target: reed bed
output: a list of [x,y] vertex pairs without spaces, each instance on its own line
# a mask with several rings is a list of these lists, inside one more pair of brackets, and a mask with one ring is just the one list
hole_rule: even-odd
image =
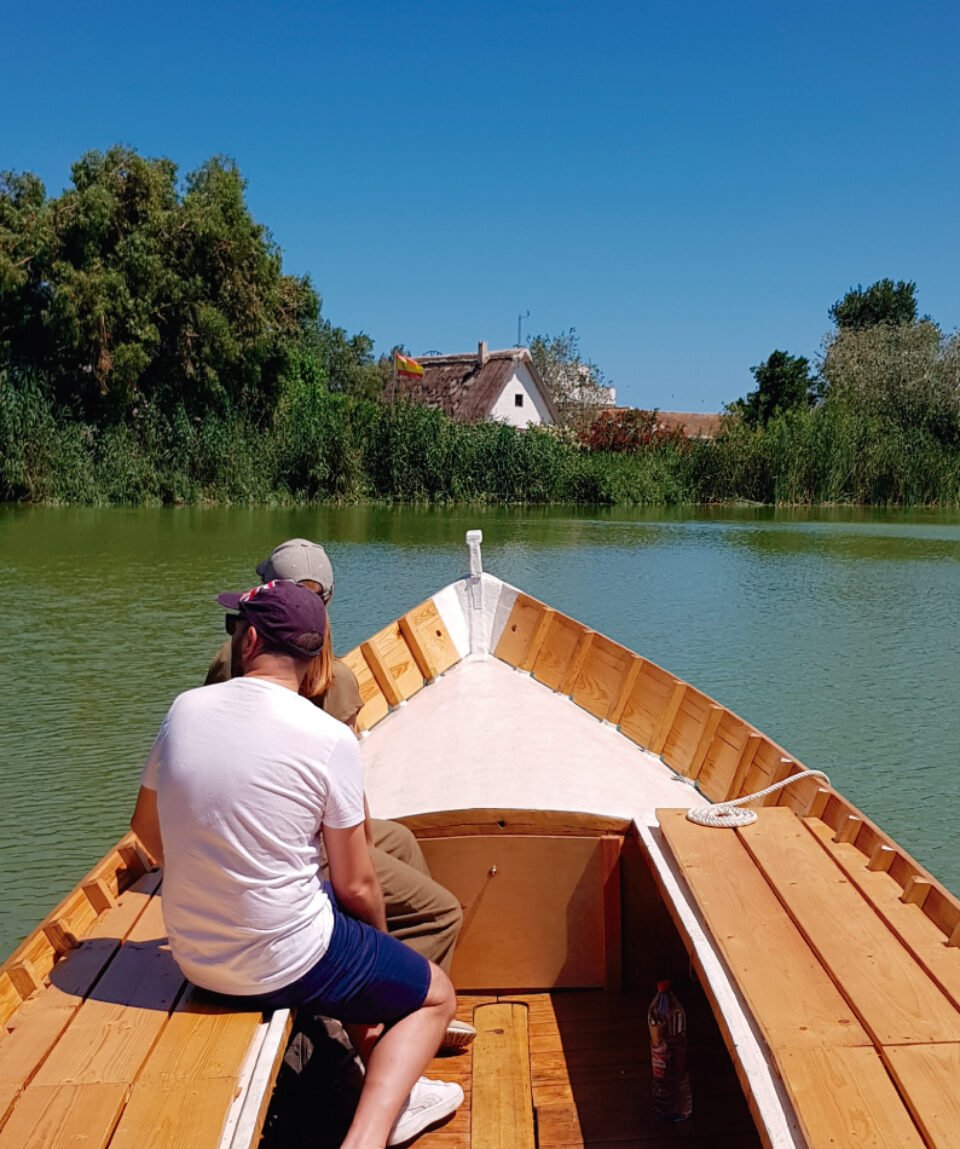
[[43,393],[26,385],[16,390],[0,381],[0,502],[154,505],[188,503],[249,504],[385,501],[432,503],[675,505],[746,501],[768,504],[852,504],[886,506],[960,506],[960,446],[939,441],[930,431],[828,405],[790,413],[755,431],[733,424],[717,440],[653,442],[632,453],[591,452],[549,429],[518,431],[501,424],[458,425],[434,410],[399,404],[394,407],[305,388],[285,395],[267,425],[229,412],[192,419],[181,407],[169,413],[145,406],[130,420],[101,428],[85,424],[67,412],[51,410]]

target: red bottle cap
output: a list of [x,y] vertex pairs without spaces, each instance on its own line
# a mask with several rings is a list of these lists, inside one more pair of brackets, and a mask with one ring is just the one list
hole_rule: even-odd
[[665,992],[669,991],[671,982],[668,980],[660,980],[657,984],[658,992]]

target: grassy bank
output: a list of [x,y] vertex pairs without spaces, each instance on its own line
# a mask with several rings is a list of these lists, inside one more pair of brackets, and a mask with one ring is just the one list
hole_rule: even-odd
[[788,414],[755,431],[736,426],[715,442],[659,442],[630,453],[587,452],[545,430],[519,432],[500,424],[461,425],[423,408],[356,400],[305,388],[284,397],[265,427],[230,413],[191,419],[181,407],[169,414],[147,407],[125,422],[97,428],[51,407],[40,391],[0,384],[0,501],[89,504],[266,503],[384,500],[412,502],[567,503],[642,505],[673,505],[746,500],[764,503],[960,506],[960,448],[941,443],[925,431],[827,406]]

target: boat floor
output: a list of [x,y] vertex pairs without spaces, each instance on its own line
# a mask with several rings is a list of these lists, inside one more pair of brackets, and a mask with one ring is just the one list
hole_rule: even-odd
[[[649,1050],[645,1019],[648,994],[594,990],[491,996],[460,995],[458,1017],[469,1022],[476,1007],[498,1001],[528,1004],[532,1092],[537,1149],[646,1149],[706,1145],[720,1149],[758,1149],[761,1144],[722,1040],[704,996],[694,984],[677,988],[688,1012],[690,1070],[695,1108],[690,1120],[672,1126],[655,1117],[651,1103]],[[349,1123],[362,1079],[350,1055],[320,1029],[312,1034],[313,1054],[298,1074],[290,1065],[300,1054],[295,1045],[282,1071],[265,1129],[262,1149],[337,1149]],[[461,1083],[466,1101],[451,1121],[416,1140],[417,1149],[473,1149],[471,1135],[474,1058],[472,1049],[458,1055],[435,1058],[426,1075]]]

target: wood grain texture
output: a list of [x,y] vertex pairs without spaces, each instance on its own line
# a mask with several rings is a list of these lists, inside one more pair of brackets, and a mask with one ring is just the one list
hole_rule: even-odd
[[946,946],[943,934],[918,906],[906,904],[902,901],[900,887],[888,873],[891,850],[880,845],[877,868],[871,869],[868,861],[853,844],[835,843],[830,827],[817,819],[809,819],[803,824],[877,912],[956,1007],[960,1009],[960,951]]
[[520,592],[516,598],[509,617],[504,627],[494,653],[496,657],[514,667],[521,668],[528,654],[531,644],[548,608],[542,603]]
[[869,1046],[870,1038],[829,976],[733,831],[698,826],[687,820],[683,810],[657,810],[657,815],[668,845],[709,928],[775,1057],[786,1047],[814,1047]]
[[134,1088],[110,1143],[110,1149],[209,1149],[216,1149],[236,1092],[236,1079],[229,1078],[207,1078],[197,1083],[181,1080],[138,1082]]
[[842,870],[818,844],[802,821],[786,808],[771,808],[761,811],[758,823],[736,831],[820,961],[829,969],[868,1032],[879,1045],[960,1040],[960,1013]]
[[160,898],[154,896],[131,930],[128,938],[97,983],[93,994],[83,1002],[68,1028],[44,1062],[24,1096],[34,1087],[66,1084],[131,1083],[167,1021],[168,1014],[185,982],[166,945]]
[[524,1004],[504,1003],[479,1006],[474,1013],[474,1023],[477,1029],[473,1059],[473,1083],[471,1105],[471,1149],[534,1149],[535,1144],[528,1027],[528,1009]]
[[127,1087],[119,1084],[92,1084],[88,1085],[60,1085],[28,1089],[22,1096],[0,1131],[0,1149],[105,1149],[117,1124],[127,1093]]
[[532,674],[539,681],[553,690],[559,690],[567,676],[568,670],[586,631],[585,627],[576,620],[555,611],[551,619],[541,646],[532,667]]
[[97,920],[82,943],[56,965],[51,985],[12,1014],[7,1021],[7,1035],[0,1045],[0,1084],[11,1083],[21,1087],[29,1083],[36,1071],[78,1010],[84,998],[119,949],[120,942],[130,931],[147,906],[160,881],[159,874],[146,874],[130,889],[121,894],[116,906]]
[[550,988],[557,986],[603,986],[607,975],[605,951],[605,896],[609,860],[602,839],[570,837],[472,837],[421,839],[421,846],[433,878],[457,896],[464,908],[464,920],[451,973],[455,984],[466,991],[495,987]]
[[928,1145],[934,1149],[955,1149],[960,1139],[960,1044],[941,1044],[937,1045],[890,1046],[883,1049],[882,1053],[888,1068]]
[[678,773],[689,776],[705,727],[709,721],[713,707],[710,699],[700,691],[688,686],[681,699],[681,703],[667,733],[660,753],[665,763]]
[[620,731],[640,746],[650,747],[660,727],[662,718],[669,704],[679,680],[649,661],[644,661],[636,675],[628,697],[624,703],[619,723]]
[[624,680],[636,658],[630,651],[602,635],[594,634],[590,647],[580,667],[572,689],[572,698],[580,706],[599,719],[607,718],[611,710],[616,703]]
[[698,779],[700,789],[712,802],[722,801],[731,795],[731,790],[743,761],[749,737],[756,733],[753,728],[728,710],[724,710],[702,764]]
[[380,631],[366,642],[362,643],[360,648],[375,677],[380,688],[390,705],[394,706],[411,697],[424,686],[424,678],[412,653],[404,640],[398,623],[394,622]]
[[924,1143],[875,1049],[871,1048],[793,1048],[782,1051],[782,1067],[785,1085],[795,1108],[809,1149],[923,1149]]
[[360,730],[370,729],[389,712],[389,704],[360,648],[357,648],[340,657],[356,677],[362,704],[357,720]]
[[433,600],[429,599],[405,614],[399,621],[401,631],[418,664],[423,677],[432,679],[443,673],[460,660],[460,655],[452,640]]

